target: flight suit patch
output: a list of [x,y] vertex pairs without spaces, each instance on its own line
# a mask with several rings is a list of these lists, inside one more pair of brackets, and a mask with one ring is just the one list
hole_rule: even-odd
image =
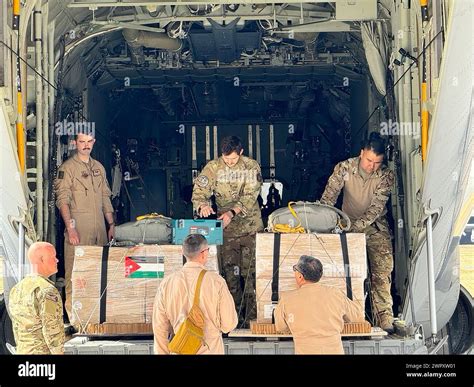
[[200,175],[196,180],[197,185],[201,187],[207,187],[208,183],[209,185],[209,180],[207,176],[203,175]]
[[94,170],[93,171],[93,176],[100,176],[100,170],[98,169]]
[[82,171],[81,174],[83,178],[87,178],[89,175],[87,171]]
[[63,179],[64,177],[64,171],[59,171],[58,174],[58,179]]

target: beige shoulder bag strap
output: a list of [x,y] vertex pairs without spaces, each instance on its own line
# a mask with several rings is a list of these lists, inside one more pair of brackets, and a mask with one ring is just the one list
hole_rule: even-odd
[[199,309],[200,292],[202,281],[205,274],[207,271],[203,269],[200,273],[198,279],[195,292],[193,304],[188,314],[188,318],[198,327],[203,328],[204,326],[204,317],[200,308]]

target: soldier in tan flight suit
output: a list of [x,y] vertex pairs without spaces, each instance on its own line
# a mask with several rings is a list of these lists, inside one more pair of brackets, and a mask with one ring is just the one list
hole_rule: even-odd
[[[160,285],[155,299],[153,311],[154,354],[170,354],[168,347],[170,333],[177,332],[181,324],[188,314],[193,303],[195,290],[199,275],[207,261],[209,254],[209,247],[204,236],[197,234],[191,234],[185,238],[183,245],[183,254],[186,258],[186,262],[182,269],[164,278]],[[199,306],[203,314],[204,322],[204,344],[196,354],[224,354],[224,345],[221,333],[228,333],[236,327],[238,321],[233,299],[224,279],[217,273],[207,271],[203,278],[199,300]]]
[[193,206],[201,217],[207,217],[214,212],[210,204],[211,195],[215,195],[217,205],[218,219],[223,220],[224,232],[224,238],[223,245],[218,247],[219,268],[227,283],[230,291],[234,298],[236,309],[239,315],[239,326],[247,327],[250,321],[256,318],[255,261],[256,233],[263,230],[260,207],[257,201],[262,182],[260,166],[256,161],[248,157],[243,156],[243,148],[240,138],[233,136],[223,138],[221,145],[222,156],[209,162],[195,181],[192,198]]
[[291,330],[295,346],[295,354],[344,354],[341,338],[341,333],[344,327],[344,322],[364,322],[363,306],[351,300],[339,289],[318,283],[323,274],[323,267],[320,261],[314,257],[302,255],[293,269],[298,289],[281,293],[281,297],[274,311],[275,322],[277,331]]
[[[72,288],[71,277],[74,260],[74,246],[81,245],[95,245],[102,246],[107,244],[114,237],[115,227],[113,214],[114,210],[110,200],[111,193],[104,168],[102,164],[90,156],[96,139],[92,136],[87,134],[78,134],[75,139],[77,152],[60,166],[54,185],[56,197],[56,204],[60,211],[66,227],[64,250],[66,298],[65,306],[71,323],[74,324],[74,316],[72,309]],[[105,225],[104,216],[109,226],[107,234]]]
[[57,272],[57,260],[54,246],[46,242],[36,242],[31,245],[28,251],[28,256],[31,266],[31,274],[27,276],[11,289],[9,301],[9,312],[12,322],[17,354],[63,354],[65,338],[63,320],[63,311],[61,297],[53,282],[47,278]]
[[385,145],[378,133],[374,132],[363,146],[359,157],[352,158],[338,163],[329,179],[320,201],[324,204],[334,205],[342,189],[343,191],[343,200],[342,209],[349,217],[352,223],[350,232],[366,233],[367,250],[371,275],[371,290],[372,306],[375,318],[380,327],[390,333],[393,333],[393,322],[392,299],[390,291],[391,281],[391,273],[393,269],[393,259],[391,234],[386,215],[387,211],[386,206],[394,181],[394,173],[383,165]]

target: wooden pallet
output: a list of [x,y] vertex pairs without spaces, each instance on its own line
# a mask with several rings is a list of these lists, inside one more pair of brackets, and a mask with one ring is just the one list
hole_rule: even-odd
[[[105,323],[101,324],[89,324],[83,331],[78,334],[87,335],[111,336],[118,335],[153,335],[152,324],[134,324],[122,324]],[[289,331],[283,332],[277,332],[274,324],[268,323],[258,323],[255,321],[250,322],[250,330],[236,330],[228,336],[236,336],[241,335],[248,336],[249,334],[257,336],[265,336],[291,337],[291,333]],[[370,334],[372,335],[378,332],[367,322],[361,323],[346,323],[341,335],[354,336],[362,334]]]
[[[287,331],[285,332],[277,332],[275,325],[270,323],[259,323],[255,321],[250,321],[250,330],[252,334],[263,335],[280,335],[278,334],[288,335],[291,333]],[[344,328],[341,334],[345,334],[349,335],[360,334],[371,333],[372,329],[370,322],[364,321],[366,322],[354,323],[345,323]]]
[[[237,329],[229,333],[229,338],[247,338],[252,339],[252,338],[277,339],[288,339],[292,338],[291,333],[263,334],[256,334],[252,333],[250,329]],[[362,337],[367,337],[376,338],[374,337],[380,338],[389,334],[378,327],[372,327],[370,333],[341,333],[341,338]]]
[[256,321],[251,321],[250,324],[250,331],[254,334],[262,335],[261,334],[267,335],[284,334],[288,334],[289,336],[290,332],[289,331],[281,332],[277,332],[275,324],[269,323],[260,323]]
[[112,323],[103,323],[101,324],[89,324],[78,333],[81,335],[102,335],[106,336],[121,335],[153,335],[152,324],[146,323],[129,323],[131,324],[123,323],[116,324]]
[[367,333],[371,333],[372,328],[370,323],[366,321],[365,322],[353,323],[346,323],[345,322],[343,331],[340,333],[345,334],[354,334]]

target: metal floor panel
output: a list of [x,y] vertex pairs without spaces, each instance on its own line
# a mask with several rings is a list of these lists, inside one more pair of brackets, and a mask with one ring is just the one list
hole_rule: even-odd
[[[145,340],[112,341],[102,340],[90,340],[85,337],[78,337],[68,341],[65,345],[65,353],[71,355],[148,355],[153,354],[153,340]],[[346,354],[354,355],[365,354],[381,355],[388,354],[427,354],[426,348],[421,340],[409,339],[389,339],[367,340],[343,340],[343,346]],[[292,341],[241,341],[224,339],[225,353],[232,355],[285,355],[294,353],[294,346]]]

